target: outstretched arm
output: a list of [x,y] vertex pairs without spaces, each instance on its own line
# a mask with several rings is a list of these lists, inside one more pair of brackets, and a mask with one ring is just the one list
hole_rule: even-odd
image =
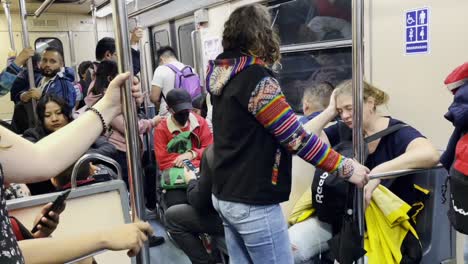
[[308,134],[297,118],[291,107],[287,102],[284,95],[281,90],[278,81],[271,77],[267,77],[260,81],[252,94],[248,106],[248,110],[277,140],[281,144],[292,153],[297,155],[309,163],[319,168],[345,178],[360,187],[367,182],[367,177],[368,169],[354,161],[339,154],[318,138],[316,134]]
[[[0,127],[0,160],[4,170],[6,181],[12,183],[26,183],[42,181],[46,180],[58,174],[78,159],[92,144],[101,133],[103,129],[100,118],[94,113],[89,111],[80,118],[54,133],[44,138],[39,142],[34,144],[26,140],[2,127]],[[129,77],[128,73],[118,76],[112,81],[104,98],[102,99],[94,106],[102,115],[107,125],[121,111],[120,100],[120,88]]]
[[148,223],[138,222],[138,223],[123,225],[104,231],[80,235],[71,237],[51,238],[44,238],[19,241],[19,245],[25,259],[25,262],[29,264],[42,263],[63,263],[98,251],[103,249],[116,250],[129,250],[128,255],[135,256],[143,245],[147,240],[147,236],[152,234],[152,228]]
[[[407,147],[405,153],[404,153],[397,157],[381,164],[372,169],[371,174],[387,172],[405,169],[428,168],[435,166],[439,161],[440,155],[429,140],[425,138],[421,137],[413,140]],[[370,181],[365,187],[365,195],[366,203],[369,204],[372,197],[373,192],[381,182],[378,178]]]

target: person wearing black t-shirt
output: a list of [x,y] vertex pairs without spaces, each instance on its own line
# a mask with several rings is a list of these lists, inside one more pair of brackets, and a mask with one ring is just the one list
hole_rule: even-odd
[[[367,144],[368,150],[368,155],[364,165],[371,170],[370,175],[404,169],[421,168],[429,168],[435,166],[439,160],[439,154],[430,141],[414,128],[410,126],[406,126],[395,132]],[[340,84],[333,93],[328,108],[305,125],[306,130],[311,130],[315,133],[319,133],[323,130],[322,138],[328,139],[330,145],[335,148],[341,140],[352,141],[352,132],[346,133],[350,138],[343,139],[342,127],[353,128],[352,80],[348,80]],[[330,224],[319,221],[316,217],[312,217],[291,227],[289,233],[294,253],[295,263],[302,263],[311,259],[317,254],[328,249],[327,240],[332,238]],[[377,110],[378,106],[386,105],[390,97],[383,91],[365,82],[364,87],[363,123],[364,137],[370,136],[394,125],[404,123],[389,116],[380,115]],[[410,177],[405,177],[394,181],[390,180],[372,180],[364,187],[366,206],[370,203],[373,191],[381,184],[387,187],[398,196],[402,185],[410,184]],[[334,119],[338,115],[342,118],[340,122],[324,129],[324,126]],[[312,237],[316,239],[307,239]]]

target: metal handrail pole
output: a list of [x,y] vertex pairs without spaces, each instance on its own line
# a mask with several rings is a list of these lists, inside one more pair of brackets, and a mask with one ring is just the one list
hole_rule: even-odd
[[34,16],[37,18],[39,18],[52,4],[56,1],[54,0],[45,0],[38,9],[34,12]]
[[438,166],[422,169],[424,168],[408,169],[398,170],[389,172],[377,173],[369,175],[370,179],[392,179],[416,173],[434,170],[445,168],[441,165],[436,165]]
[[[141,219],[145,216],[145,209],[143,195],[143,184],[141,157],[141,152],[139,142],[138,120],[135,102],[133,99],[131,89],[133,82],[133,70],[131,56],[131,50],[128,26],[128,17],[126,1],[115,0],[111,0],[113,22],[114,26],[116,49],[118,56],[118,65],[119,73],[130,71],[131,76],[126,83],[125,88],[122,92],[123,96],[123,111],[126,129],[125,135],[127,148],[126,150],[129,173],[130,196],[132,209],[132,217],[134,221]],[[141,250],[137,256],[137,263],[144,264],[149,263],[149,249],[146,242],[145,245]]]
[[[148,43],[141,40],[139,41],[140,57],[140,81],[142,89],[143,94],[145,95],[144,98],[143,105],[145,114],[147,118],[152,118],[152,117],[149,112],[149,101],[150,85],[148,81],[147,59],[146,55],[145,44]],[[153,133],[149,132],[145,135],[145,142],[147,149],[149,157],[151,157],[151,142],[152,134]]]
[[8,30],[9,34],[10,46],[11,50],[16,51],[16,49],[14,41],[14,35],[13,31],[11,14],[10,10],[11,0],[1,0],[3,7],[7,22]]
[[[22,29],[22,38],[23,48],[31,47],[30,46],[29,33],[27,23],[27,13],[26,9],[25,0],[19,0]],[[27,62],[28,76],[29,84],[31,89],[35,88],[34,71],[33,67],[32,58],[29,58]]]
[[[363,165],[365,158],[363,132],[363,85],[364,63],[363,40],[363,22],[364,18],[363,5],[364,5],[363,0],[352,0],[352,59],[353,113],[353,149],[356,160]],[[364,208],[364,203],[363,188],[357,188],[355,194],[354,211],[357,217],[359,233],[363,239],[364,236],[365,229]],[[364,264],[364,258],[362,258],[357,261],[358,264]],[[360,241],[361,246],[364,246],[364,240]]]
[[[20,17],[22,26],[22,39],[23,49],[29,47],[30,47],[30,43],[29,34],[27,23],[27,18],[28,16],[26,8],[25,0],[19,0],[20,13]],[[35,85],[34,70],[32,58],[29,58],[27,62],[28,78],[30,90],[36,88]],[[34,123],[37,124],[36,105],[36,100],[32,99],[31,101],[32,105],[32,110]]]
[[144,13],[150,11],[174,1],[175,0],[159,0],[159,1],[152,4],[143,8],[135,10],[135,11],[129,14],[129,18],[132,18],[139,15]]
[[93,0],[91,5],[92,17],[93,29],[95,41],[96,46],[98,42],[99,41],[98,32],[97,18],[96,14],[97,10],[97,7],[94,0]]
[[84,164],[93,160],[96,160],[103,161],[110,164],[115,167],[115,168],[117,172],[117,179],[122,180],[122,169],[119,163],[117,162],[113,159],[98,153],[90,153],[82,156],[75,164],[72,171],[71,180],[71,188],[74,189],[78,186],[77,185],[76,181],[79,168]]

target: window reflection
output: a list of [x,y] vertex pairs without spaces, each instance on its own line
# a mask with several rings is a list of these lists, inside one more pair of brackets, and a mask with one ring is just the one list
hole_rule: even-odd
[[274,25],[278,31],[283,45],[296,44],[324,41],[347,39],[351,38],[351,0],[297,0],[276,5],[272,5],[270,11],[274,19]]
[[325,50],[300,52],[284,54],[281,61],[282,67],[278,75],[278,79],[280,83],[287,100],[297,113],[302,113],[302,107],[301,103],[303,94],[304,87],[311,84],[320,83],[325,81],[330,83],[335,87],[342,81],[351,78],[352,74],[351,63],[352,63],[351,52],[351,47],[334,49]]
[[35,42],[35,48],[36,52],[41,53],[47,48],[52,46],[53,47],[57,48],[63,51],[63,47],[62,43],[59,39],[55,38],[38,38]]

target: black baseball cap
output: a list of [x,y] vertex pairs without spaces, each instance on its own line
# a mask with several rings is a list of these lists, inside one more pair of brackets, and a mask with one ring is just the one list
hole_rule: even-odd
[[176,113],[185,110],[191,110],[193,109],[192,104],[192,100],[190,95],[186,90],[179,88],[175,88],[173,89],[167,93],[166,97],[166,101],[169,108],[173,110],[175,114]]

